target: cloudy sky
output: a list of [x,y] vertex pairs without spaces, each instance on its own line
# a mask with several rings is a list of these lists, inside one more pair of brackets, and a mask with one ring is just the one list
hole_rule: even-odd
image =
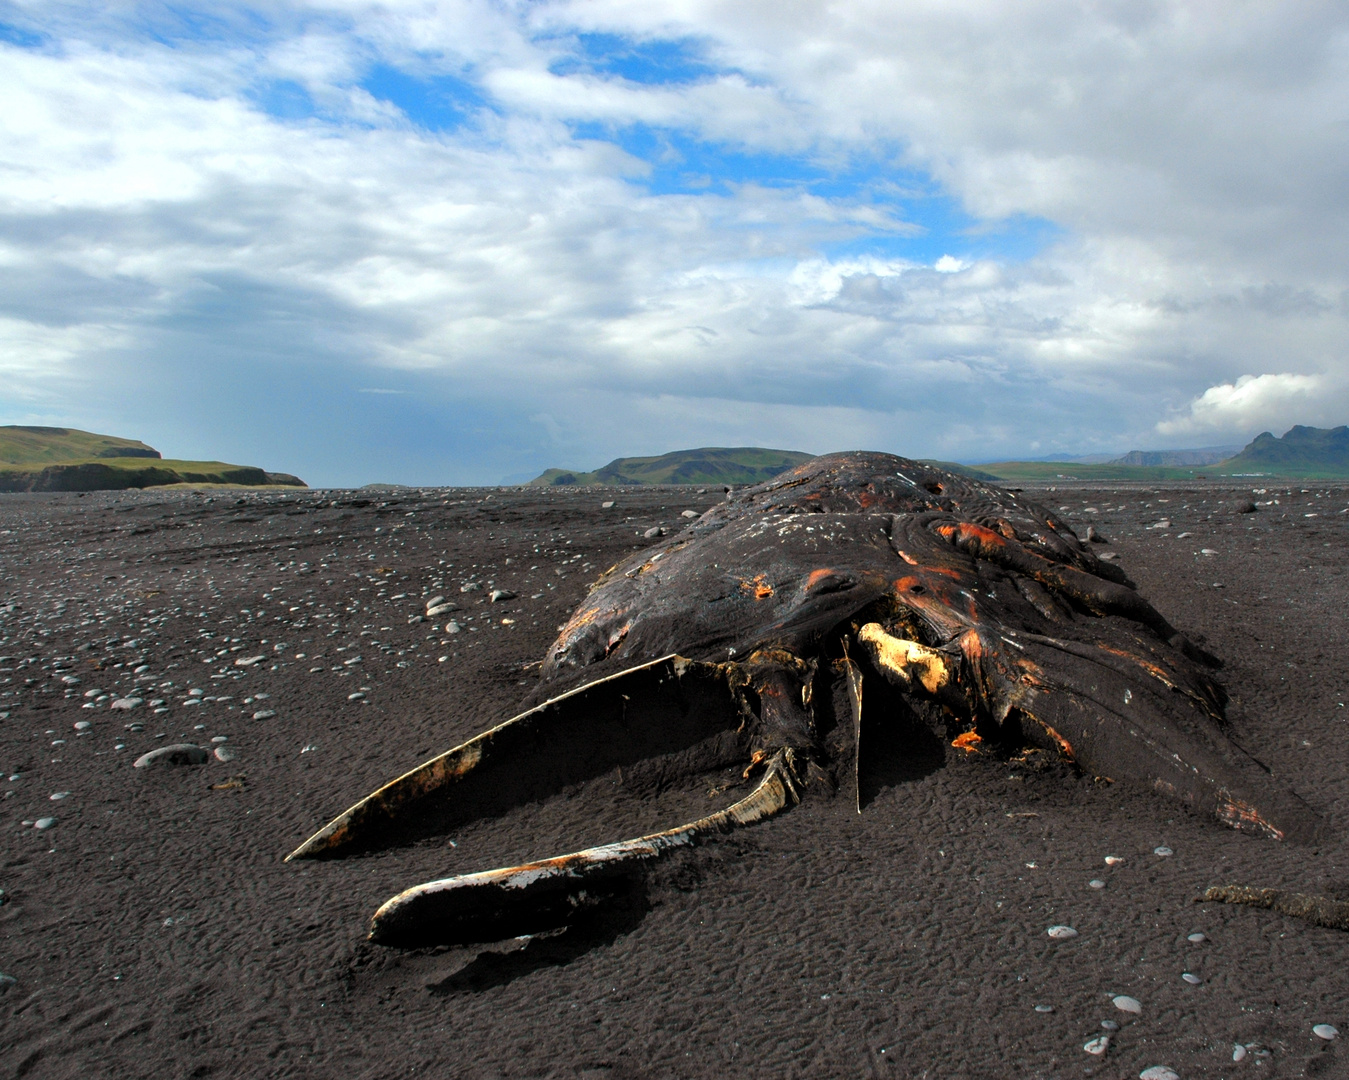
[[296,472],[313,484],[502,482],[555,466],[594,468],[613,457],[704,445],[762,445],[818,451],[858,447],[961,460],[1240,443],[1261,430],[1349,422],[1349,9],[1341,2],[1202,3],[963,0],[599,0],[587,2],[293,0],[143,3],[0,0],[0,423],[62,424],[145,439],[170,456],[225,459]]

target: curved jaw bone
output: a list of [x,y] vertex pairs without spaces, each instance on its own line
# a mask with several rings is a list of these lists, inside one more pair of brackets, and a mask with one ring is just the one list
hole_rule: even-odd
[[[538,706],[417,767],[358,802],[304,842],[286,860],[331,857],[403,843],[552,794],[563,787],[644,758],[683,753],[691,769],[742,762],[749,757],[743,689],[750,681],[738,665],[697,663],[672,655],[583,686]],[[797,753],[792,746],[779,746],[754,758],[765,770],[752,793],[726,809],[672,829],[545,860],[425,883],[399,893],[378,909],[371,923],[371,941],[399,945],[462,944],[524,935],[562,926],[581,910],[625,890],[641,865],[666,853],[772,816],[798,802]]]
[[429,882],[408,889],[383,904],[372,917],[369,940],[388,945],[464,944],[491,941],[553,929],[570,921],[579,910],[622,891],[633,871],[645,862],[708,837],[761,821],[799,801],[789,750],[773,755],[760,782],[748,796],[726,809],[674,829],[537,862]]

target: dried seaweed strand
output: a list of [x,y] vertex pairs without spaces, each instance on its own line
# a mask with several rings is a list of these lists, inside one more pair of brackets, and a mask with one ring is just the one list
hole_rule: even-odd
[[1349,930],[1349,903],[1324,897],[1291,892],[1270,888],[1253,888],[1242,886],[1224,886],[1208,888],[1199,902],[1219,902],[1250,905],[1275,911],[1281,914],[1302,919],[1327,928]]

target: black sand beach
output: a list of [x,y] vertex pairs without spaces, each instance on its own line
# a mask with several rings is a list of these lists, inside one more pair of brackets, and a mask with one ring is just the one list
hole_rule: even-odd
[[[1183,1078],[1349,1076],[1345,1049],[1312,1033],[1313,1024],[1349,1029],[1349,935],[1260,910],[1194,902],[1208,885],[1275,886],[1349,899],[1349,675],[1344,658],[1349,632],[1349,487],[1255,481],[1243,487],[1068,486],[1030,492],[1080,529],[1094,523],[1142,592],[1171,622],[1223,659],[1233,737],[1327,818],[1333,839],[1312,850],[1239,835],[1148,792],[1078,776],[1059,764],[1030,769],[946,747],[894,754],[862,816],[845,790],[662,865],[636,902],[568,935],[489,947],[392,951],[363,941],[370,913],[389,896],[419,881],[551,855],[680,823],[732,800],[737,776],[696,777],[654,793],[616,774],[434,842],[340,861],[284,864],[285,855],[338,811],[413,765],[516,713],[539,695],[536,663],[597,574],[645,542],[643,532],[719,502],[720,489],[429,489],[0,495],[0,889],[0,1075],[36,1077],[798,1077],[1125,1078],[1162,1064]],[[180,741],[227,748],[237,756],[205,765],[133,769],[139,754]],[[417,621],[438,593],[460,610]],[[1140,1014],[1117,1010],[1115,995],[1137,998]],[[1079,931],[1064,942],[1045,933],[1059,923]],[[1082,1049],[1109,1034],[1104,1056]],[[492,604],[492,587],[518,596]]]

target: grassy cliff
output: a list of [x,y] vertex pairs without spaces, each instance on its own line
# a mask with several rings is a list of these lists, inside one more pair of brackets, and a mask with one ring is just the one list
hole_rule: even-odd
[[115,490],[182,484],[262,486],[266,485],[305,486],[296,476],[226,463],[163,459],[158,451],[142,442],[66,428],[9,425],[0,427],[0,492],[37,492]]

